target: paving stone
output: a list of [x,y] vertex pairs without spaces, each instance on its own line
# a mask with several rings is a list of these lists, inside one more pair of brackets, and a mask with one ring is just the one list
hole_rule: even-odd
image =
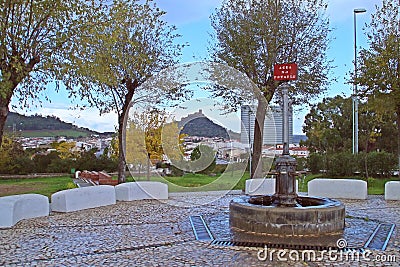
[[[356,261],[334,261],[325,255],[321,261],[293,261],[281,262],[275,257],[273,262],[258,260],[259,248],[227,247],[212,245],[208,242],[196,241],[189,221],[189,216],[202,214],[214,236],[219,239],[229,239],[231,235],[229,227],[229,203],[236,195],[215,196],[216,194],[193,194],[187,193],[172,196],[166,201],[147,200],[130,202],[119,202],[115,205],[67,213],[52,213],[47,217],[24,220],[9,229],[0,229],[0,266],[153,266],[312,266],[399,266],[400,256],[399,228],[400,224],[400,204],[396,202],[386,202],[382,196],[369,196],[367,200],[342,200],[346,207],[346,227],[344,235],[349,247],[361,248],[379,223],[395,223],[396,227],[386,251],[372,251],[371,259],[383,255],[396,257],[397,262],[376,262],[364,260]],[[201,206],[197,203],[207,203]]]

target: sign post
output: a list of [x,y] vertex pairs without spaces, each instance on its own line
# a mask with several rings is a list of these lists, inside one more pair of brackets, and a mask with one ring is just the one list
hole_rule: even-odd
[[289,64],[278,64],[274,65],[274,80],[281,81],[297,80],[298,76],[298,67],[296,63],[291,63]]
[[300,206],[297,202],[296,182],[295,173],[297,163],[295,158],[291,157],[289,151],[289,107],[288,92],[289,86],[286,81],[297,80],[297,64],[278,64],[274,66],[274,80],[286,82],[281,85],[282,89],[283,99],[283,132],[283,153],[276,161],[276,168],[278,173],[275,186],[275,199],[274,204],[277,206],[289,206],[293,207]]

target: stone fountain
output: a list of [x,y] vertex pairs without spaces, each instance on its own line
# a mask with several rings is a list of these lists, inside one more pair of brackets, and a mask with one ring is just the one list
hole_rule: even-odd
[[284,148],[281,156],[276,161],[277,176],[274,195],[256,196],[252,197],[246,196],[232,200],[230,204],[230,224],[233,234],[233,238],[238,241],[255,242],[285,246],[298,245],[305,246],[336,247],[337,240],[342,237],[345,225],[345,207],[341,202],[326,198],[310,196],[300,196],[296,193],[295,178],[296,160],[289,155],[288,87],[285,83],[282,87],[283,99],[283,138]]

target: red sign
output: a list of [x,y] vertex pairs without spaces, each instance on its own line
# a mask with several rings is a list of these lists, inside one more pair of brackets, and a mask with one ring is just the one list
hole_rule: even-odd
[[289,64],[278,64],[274,65],[274,80],[283,81],[293,80],[297,80],[297,76],[298,68],[296,63],[293,63]]

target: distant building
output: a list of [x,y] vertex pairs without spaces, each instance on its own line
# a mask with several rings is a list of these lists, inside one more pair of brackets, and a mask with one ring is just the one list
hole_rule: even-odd
[[178,127],[180,128],[184,126],[187,123],[197,118],[202,118],[207,117],[203,114],[202,109],[199,109],[199,111],[192,114],[188,114],[186,117],[182,117],[180,121],[178,123]]
[[[283,152],[283,146],[284,145],[281,144],[274,146],[263,145],[262,152],[263,157],[273,157],[281,155]],[[302,147],[295,145],[289,145],[289,153],[291,156],[295,156],[299,158],[306,158],[309,156],[309,152],[307,147]]]
[[[263,145],[274,145],[283,143],[283,114],[280,107],[274,106],[269,109],[266,115],[264,125]],[[249,144],[249,137],[252,144],[253,143],[256,108],[257,107],[253,106],[245,105],[241,107],[241,136],[240,141],[245,144]],[[292,144],[293,142],[293,113],[291,109],[289,112],[289,143]]]

